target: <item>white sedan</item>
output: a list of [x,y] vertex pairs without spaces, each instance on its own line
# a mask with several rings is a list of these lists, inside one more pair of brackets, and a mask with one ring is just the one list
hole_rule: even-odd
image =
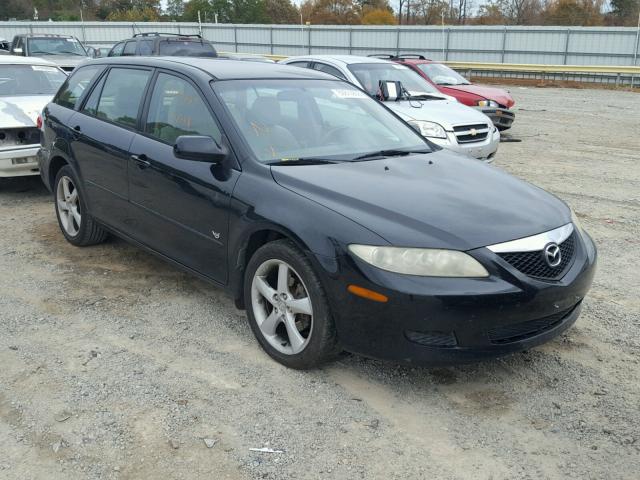
[[19,57],[13,56],[0,56],[0,177],[13,177],[39,174],[37,159],[37,153],[40,148],[40,131],[37,124],[37,120],[43,108],[52,98],[66,78],[64,71],[49,61],[33,57]]

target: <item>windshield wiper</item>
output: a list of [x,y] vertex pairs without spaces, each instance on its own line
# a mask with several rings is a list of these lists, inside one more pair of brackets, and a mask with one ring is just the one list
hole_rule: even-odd
[[303,158],[285,159],[275,160],[267,163],[267,165],[274,166],[285,166],[308,165],[313,165],[334,164],[339,162],[334,160],[330,160],[326,159],[309,157],[310,158]]
[[400,150],[390,149],[388,150],[382,150],[365,154],[356,157],[351,161],[359,161],[376,158],[400,156],[405,156],[418,153],[431,153],[431,150]]
[[82,54],[77,52],[71,51],[61,51],[58,53],[63,54],[70,54],[80,56],[86,56]]
[[415,100],[443,100],[443,98],[439,96],[435,95],[426,94],[422,94],[414,95],[408,94],[404,96],[403,95],[402,99]]

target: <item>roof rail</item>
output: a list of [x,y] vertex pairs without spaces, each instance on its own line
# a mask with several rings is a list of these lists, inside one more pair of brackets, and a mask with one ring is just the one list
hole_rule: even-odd
[[391,54],[370,54],[366,56],[369,57],[371,57],[385,59],[391,59],[396,58],[396,56]]
[[188,37],[201,38],[203,37],[199,34],[183,34],[179,33],[159,32],[144,32],[140,33],[137,33],[133,35],[133,37],[137,37],[160,36],[167,36]]
[[408,59],[412,58],[422,60],[429,60],[431,59],[427,59],[425,56],[417,54],[400,54],[396,56],[393,58],[404,59]]

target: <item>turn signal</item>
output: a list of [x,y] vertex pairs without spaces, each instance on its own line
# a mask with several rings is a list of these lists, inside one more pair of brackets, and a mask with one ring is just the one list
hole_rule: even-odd
[[40,115],[38,115],[36,123],[37,128],[40,130],[42,129],[43,123],[42,116]]
[[363,298],[374,301],[384,303],[388,302],[388,297],[384,295],[368,289],[359,286],[353,285],[349,285],[347,289],[350,293]]

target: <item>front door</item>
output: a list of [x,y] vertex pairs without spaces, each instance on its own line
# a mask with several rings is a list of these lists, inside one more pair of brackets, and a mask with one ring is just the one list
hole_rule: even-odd
[[138,114],[147,84],[151,77],[151,70],[131,68],[112,68],[95,86],[80,112],[72,118],[72,126],[75,139],[72,143],[72,149],[82,175],[92,215],[117,229],[125,229],[128,209],[128,187],[127,172],[130,146],[134,138],[138,120]]
[[148,113],[143,123],[144,134],[136,135],[130,148],[129,179],[129,191],[136,238],[147,245],[184,265],[221,283],[226,283],[228,271],[227,258],[227,240],[230,198],[239,174],[237,170],[227,171],[225,175],[217,174],[216,166],[210,163],[192,161],[176,158],[173,152],[173,146],[177,137],[181,135],[208,135],[220,144],[222,140],[221,131],[201,92],[185,77],[167,73],[158,73],[149,103]]

